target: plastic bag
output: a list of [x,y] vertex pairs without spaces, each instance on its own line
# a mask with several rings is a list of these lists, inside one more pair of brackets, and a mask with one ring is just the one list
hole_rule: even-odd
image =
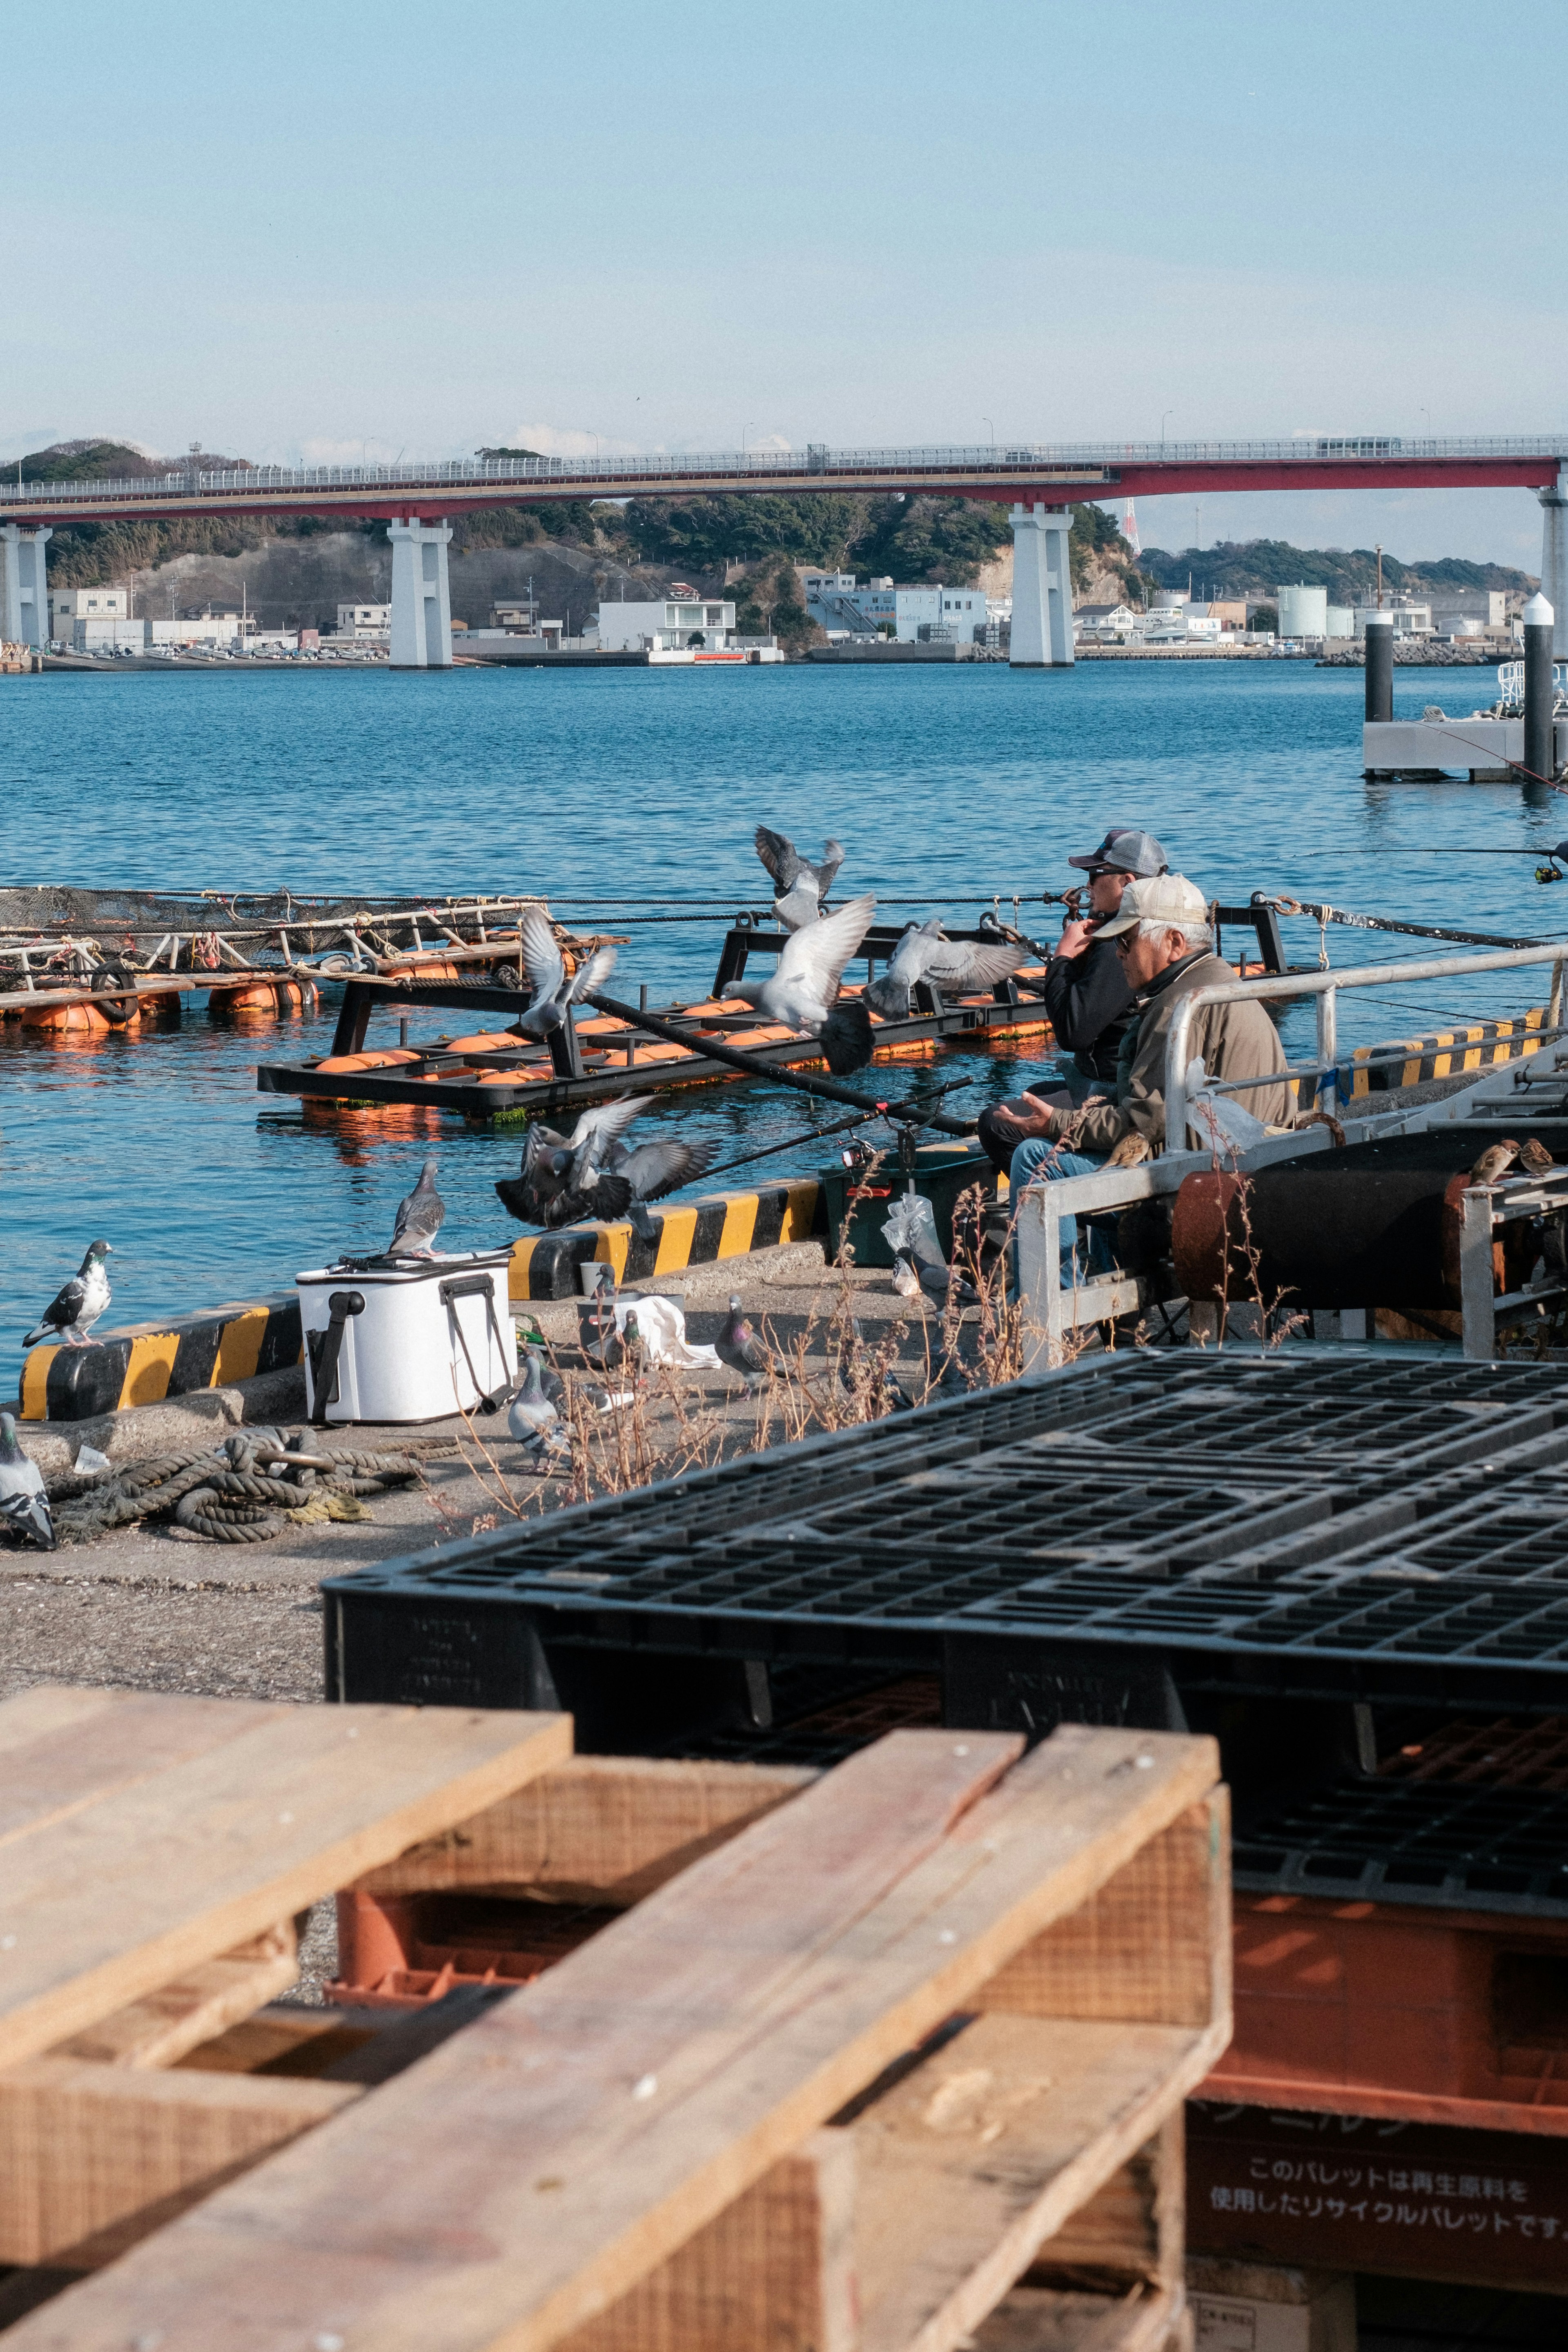
[[1223,1158],[1234,1158],[1253,1149],[1267,1134],[1267,1126],[1231,1095],[1212,1093],[1203,1060],[1197,1056],[1188,1064],[1186,1079],[1188,1127],[1199,1136],[1201,1145]]
[[896,1200],[881,1230],[891,1250],[905,1249],[928,1265],[941,1266],[946,1264],[937,1235],[934,1209],[929,1198],[915,1192],[906,1192]]

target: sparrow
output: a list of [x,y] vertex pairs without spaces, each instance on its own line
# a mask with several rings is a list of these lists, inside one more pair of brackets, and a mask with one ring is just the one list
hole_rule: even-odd
[[1519,1167],[1531,1176],[1542,1176],[1554,1169],[1556,1164],[1550,1151],[1536,1139],[1532,1137],[1525,1140],[1519,1151]]
[[1134,1166],[1149,1160],[1154,1156],[1153,1147],[1148,1139],[1134,1128],[1121,1139],[1109,1155],[1105,1164],[1109,1169]]
[[1469,1183],[1471,1188],[1484,1188],[1495,1185],[1518,1157],[1521,1148],[1516,1139],[1504,1138],[1488,1148],[1479,1155],[1469,1173]]

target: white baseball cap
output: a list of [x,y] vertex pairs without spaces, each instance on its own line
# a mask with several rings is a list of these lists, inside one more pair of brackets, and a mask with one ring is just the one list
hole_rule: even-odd
[[1208,903],[1197,885],[1177,873],[1132,880],[1124,888],[1117,917],[1098,928],[1094,936],[1103,939],[1128,932],[1142,921],[1153,921],[1181,929],[1208,923]]

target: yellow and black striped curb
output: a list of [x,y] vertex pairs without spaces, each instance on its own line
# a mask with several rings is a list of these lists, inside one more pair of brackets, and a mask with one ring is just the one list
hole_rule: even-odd
[[230,1383],[294,1365],[303,1354],[298,1293],[291,1292],[256,1300],[232,1302],[204,1314],[130,1327],[100,1335],[100,1344],[83,1348],[47,1343],[32,1349],[24,1364],[21,1389],[23,1420],[77,1421]]
[[[1539,1052],[1545,1041],[1537,1033],[1548,1026],[1547,1009],[1536,1006],[1519,1017],[1475,1024],[1421,1037],[1391,1040],[1355,1049],[1338,1071],[1341,1098],[1357,1097],[1496,1066]],[[1311,1107],[1318,1081],[1304,1077],[1296,1081],[1297,1104],[1303,1108]],[[1403,1051],[1408,1057],[1402,1062],[1385,1061],[1380,1057]],[[1379,1057],[1378,1067],[1364,1066],[1371,1057]]]
[[625,1222],[586,1224],[517,1242],[508,1272],[511,1300],[549,1300],[578,1296],[580,1265],[608,1261],[618,1282],[653,1277],[826,1233],[826,1202],[822,1185],[813,1178],[739,1192],[716,1195],[647,1212],[657,1238],[646,1242]]

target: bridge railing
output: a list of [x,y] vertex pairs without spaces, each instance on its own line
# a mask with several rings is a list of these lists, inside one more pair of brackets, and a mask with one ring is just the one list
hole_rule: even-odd
[[1349,459],[1411,463],[1490,458],[1568,457],[1568,437],[1549,436],[1414,439],[1387,436],[1301,436],[1289,439],[946,446],[871,448],[755,449],[701,453],[602,453],[590,457],[442,460],[308,467],[273,467],[214,469],[178,466],[161,475],[76,481],[28,481],[0,485],[0,499],[7,506],[175,495],[222,497],[258,490],[373,489],[481,484],[653,483],[710,476],[716,479],[955,473],[1031,478],[1044,469],[1111,468],[1126,465],[1266,464],[1339,465]]

